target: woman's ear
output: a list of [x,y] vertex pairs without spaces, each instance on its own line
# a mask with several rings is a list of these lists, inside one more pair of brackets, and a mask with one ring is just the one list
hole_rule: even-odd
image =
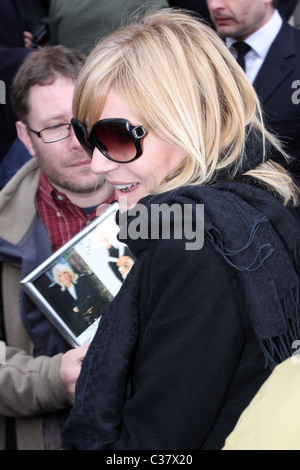
[[21,121],[17,121],[15,124],[16,126],[17,134],[19,138],[26,147],[29,152],[32,156],[35,156],[35,152],[29,135],[28,132],[28,130],[25,124]]

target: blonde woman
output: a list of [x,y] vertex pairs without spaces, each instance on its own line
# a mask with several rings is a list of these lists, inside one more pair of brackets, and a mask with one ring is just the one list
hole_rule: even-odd
[[58,263],[53,267],[52,272],[54,280],[60,287],[60,294],[56,298],[57,308],[60,314],[75,336],[79,336],[86,328],[101,316],[108,304],[108,299],[101,295],[101,288],[97,289],[90,277],[86,274],[78,274],[66,264]]
[[72,125],[79,141],[92,160],[92,171],[103,176],[113,185],[120,204],[120,238],[127,243],[136,260],[122,288],[103,318],[83,364],[76,391],[75,403],[64,433],[65,447],[69,449],[220,449],[241,413],[275,365],[290,354],[292,341],[299,336],[299,278],[296,258],[299,254],[300,231],[292,213],[298,202],[297,188],[285,170],[272,162],[272,152],[280,150],[275,140],[265,131],[256,94],[245,75],[216,33],[196,19],[180,11],[167,9],[135,19],[132,23],[100,42],[91,53],[79,77],[74,96]]
[[61,287],[62,292],[72,287],[72,285],[76,284],[78,279],[79,275],[69,267],[67,265],[59,263],[60,264],[56,264],[52,270],[53,277],[55,282]]

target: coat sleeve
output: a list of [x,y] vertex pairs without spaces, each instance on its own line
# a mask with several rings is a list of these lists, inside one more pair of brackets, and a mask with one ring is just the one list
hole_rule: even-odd
[[[208,241],[200,251],[187,251],[182,240],[159,240],[152,243],[147,253],[137,259],[121,290],[102,319],[95,337],[86,355],[76,387],[75,403],[64,431],[64,444],[67,449],[190,449],[202,449],[221,412],[235,374],[244,344],[243,324],[239,314],[233,284],[224,261],[214,250]],[[219,448],[223,445],[226,436],[222,436]],[[138,286],[133,297],[134,286]],[[125,388],[130,382],[130,390]]]
[[12,417],[29,417],[36,416],[41,414],[55,412],[69,407],[73,404],[71,399],[65,390],[60,378],[59,372],[61,357],[62,353],[52,357],[42,356],[34,358],[17,348],[11,347],[6,347],[5,355],[5,363],[0,366],[0,414]]
[[2,337],[6,344],[4,355],[1,360],[4,364],[0,366],[0,415],[15,417],[30,417],[40,415],[47,412],[55,412],[68,407],[73,403],[67,393],[61,381],[59,372],[61,360],[61,353],[51,357],[44,355],[34,357],[33,345],[23,325],[19,311],[19,288],[20,272],[17,266],[6,265],[2,281],[6,283],[2,285],[4,329],[6,333],[6,338]]

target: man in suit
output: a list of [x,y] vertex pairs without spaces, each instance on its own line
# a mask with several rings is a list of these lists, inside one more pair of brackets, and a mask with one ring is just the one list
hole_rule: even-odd
[[184,9],[189,10],[196,13],[201,19],[203,19],[214,28],[214,26],[210,18],[206,0],[169,0],[169,3],[168,1],[170,7],[176,7]]
[[[215,27],[211,20],[206,0],[169,0],[169,7],[176,7],[186,9],[194,12],[200,16],[200,17],[206,21],[213,27]],[[292,14],[298,1],[299,0],[278,0],[278,9],[281,15],[285,17],[288,21]]]
[[[15,122],[18,120],[11,104],[10,92],[12,81],[19,67],[26,57],[31,51],[25,47],[24,37],[25,21],[24,13],[22,7],[22,0],[14,0],[9,2],[6,0],[0,0],[0,9],[1,13],[0,20],[0,79],[4,87],[3,92],[0,97],[0,165],[17,137]],[[15,165],[21,167],[20,159],[27,161],[28,152],[21,142],[20,146],[22,150],[19,153],[19,160]],[[0,172],[0,188],[1,190],[6,180],[2,174],[7,171],[1,165]],[[12,164],[9,156],[5,164],[9,170],[14,168],[14,161]]]
[[236,41],[245,41],[250,47],[245,56],[245,72],[256,90],[263,106],[265,121],[269,129],[275,132],[284,145],[286,150],[294,159],[287,164],[283,159],[276,156],[273,159],[284,165],[296,178],[300,179],[300,30],[289,25],[277,11],[277,0],[207,0],[210,15],[217,31],[224,39],[234,55],[236,46],[232,47]]

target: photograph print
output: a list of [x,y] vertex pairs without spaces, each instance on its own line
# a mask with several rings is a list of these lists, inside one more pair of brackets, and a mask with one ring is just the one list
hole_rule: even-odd
[[97,329],[102,316],[119,290],[134,263],[134,258],[125,244],[119,241],[117,237],[119,229],[115,221],[115,215],[119,205],[115,202],[111,207],[56,252],[29,275],[20,282],[26,292],[48,317],[70,344],[74,347],[88,344],[92,339]]

